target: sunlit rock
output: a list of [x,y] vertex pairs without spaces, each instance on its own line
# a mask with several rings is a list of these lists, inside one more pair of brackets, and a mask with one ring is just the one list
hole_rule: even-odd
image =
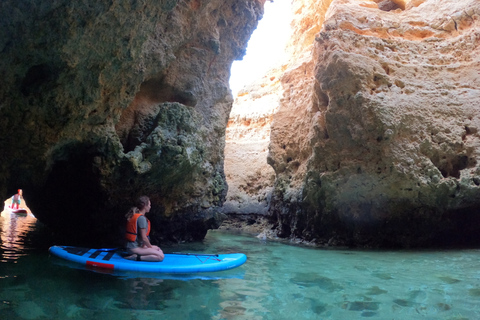
[[222,220],[217,208],[225,201],[226,185],[223,167],[225,130],[233,99],[228,84],[230,66],[233,60],[242,58],[249,38],[263,12],[263,1],[250,0],[234,1],[163,0],[123,1],[42,1],[8,0],[0,2],[0,61],[2,72],[0,83],[0,161],[1,165],[0,192],[5,198],[21,187],[32,211],[39,219],[71,235],[71,241],[94,241],[101,237],[121,239],[123,217],[138,196],[145,194],[152,198],[151,218],[157,239],[202,239],[208,229],[217,226]]
[[266,161],[270,139],[270,128],[273,115],[277,110],[282,93],[278,76],[281,75],[281,70],[271,70],[268,74],[241,90],[234,102],[227,128],[226,135],[225,158],[225,169],[226,179],[229,187],[226,200],[223,207],[223,213],[246,214],[267,214],[275,177],[273,169]]
[[[303,46],[303,53],[297,51],[289,70],[282,76],[283,96],[278,112],[273,115],[269,161],[277,173],[271,211],[280,236],[304,239],[323,244],[334,244],[404,246],[478,243],[480,227],[480,170],[478,162],[480,149],[478,130],[480,123],[480,54],[479,50],[480,28],[479,22],[480,6],[479,1],[392,1],[391,6],[376,0],[372,6],[368,1],[338,0],[332,2],[325,15],[325,22],[320,8],[309,10],[307,4],[302,7],[302,20],[307,16],[323,28],[315,36],[313,49]],[[293,32],[302,39],[308,37],[300,32]]]

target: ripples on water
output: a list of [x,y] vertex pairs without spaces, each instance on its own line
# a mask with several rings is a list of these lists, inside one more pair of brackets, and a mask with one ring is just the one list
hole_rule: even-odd
[[150,274],[132,274],[112,275],[76,268],[48,254],[48,236],[42,235],[40,226],[33,216],[20,216],[3,212],[0,220],[1,238],[0,289],[0,319],[261,319],[480,319],[480,255],[478,250],[434,251],[378,251],[322,250],[260,240],[254,237],[211,231],[203,242],[164,248],[166,252],[183,251],[216,253],[243,252],[248,256],[247,264],[237,269],[201,276],[204,278],[158,276],[154,277]]

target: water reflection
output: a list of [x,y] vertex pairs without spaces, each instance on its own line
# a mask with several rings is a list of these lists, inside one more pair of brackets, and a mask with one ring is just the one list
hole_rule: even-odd
[[0,253],[1,263],[10,262],[16,263],[19,258],[27,254],[25,245],[26,241],[25,240],[28,233],[35,230],[35,225],[37,220],[28,208],[25,208],[27,212],[25,213],[14,213],[9,210],[10,198],[4,202],[4,209],[1,213],[0,218],[0,236],[1,240]]

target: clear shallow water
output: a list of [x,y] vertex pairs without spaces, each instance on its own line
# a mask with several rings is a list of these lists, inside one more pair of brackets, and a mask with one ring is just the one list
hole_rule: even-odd
[[0,319],[260,319],[480,319],[480,250],[432,251],[378,251],[322,250],[260,240],[254,237],[230,234],[217,231],[210,232],[204,242],[165,248],[166,252],[180,251],[189,252],[245,252],[249,258],[243,267],[225,272],[204,275],[208,279],[156,277],[146,274],[113,275],[73,268],[48,254],[48,238],[41,234],[41,227],[32,216],[22,217],[3,212],[0,221],[1,236],[0,289]]

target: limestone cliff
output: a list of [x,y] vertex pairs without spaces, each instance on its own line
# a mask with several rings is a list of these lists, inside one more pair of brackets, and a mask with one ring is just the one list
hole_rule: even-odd
[[[303,239],[321,244],[404,246],[480,243],[480,132],[479,0],[324,0],[318,1],[294,0],[293,35],[289,45],[290,61],[247,89],[236,101],[251,110],[247,116],[235,110],[228,122],[233,99],[228,84],[230,64],[244,55],[246,44],[263,12],[263,0],[114,0],[96,1],[38,0],[5,0],[0,3],[0,154],[0,192],[5,198],[21,187],[32,211],[43,221],[81,241],[120,237],[123,216],[138,195],[147,194],[152,198],[153,240],[181,240],[202,239],[208,229],[219,225],[222,211],[268,213],[278,236]],[[227,195],[225,172],[233,181],[225,207],[220,209]],[[247,158],[237,147],[254,146]],[[268,145],[268,164],[274,169],[275,183],[265,160]],[[226,168],[224,173],[224,150],[227,124]]]
[[225,130],[233,98],[228,86],[229,72],[232,61],[244,55],[246,44],[263,11],[263,1],[251,0],[208,1],[190,0],[137,0],[85,1],[49,0],[33,1],[7,0],[0,3],[0,63],[2,74],[0,81],[0,164],[0,193],[6,198],[17,188],[23,188],[25,197],[37,217],[53,226],[81,236],[87,233],[92,240],[99,235],[119,236],[114,231],[123,224],[123,216],[138,195],[150,195],[152,202],[151,218],[157,239],[201,239],[208,229],[219,224],[218,207],[225,201],[226,187],[223,165]]
[[480,243],[480,137],[478,128],[480,124],[480,2],[475,0],[373,1],[342,0],[306,2],[294,1],[298,8],[292,60],[281,79],[283,94],[278,110],[273,116],[268,160],[275,170],[276,178],[270,213],[280,236],[303,239],[322,244],[340,244],[374,246],[406,246]]
[[278,76],[282,71],[274,69],[257,81],[248,85],[240,91],[234,102],[226,132],[225,161],[225,169],[226,179],[229,187],[226,200],[223,207],[223,212],[229,214],[259,214],[264,215],[268,213],[269,205],[275,177],[272,167],[266,161],[270,139],[270,128],[273,115],[277,110],[281,96],[280,83]]

